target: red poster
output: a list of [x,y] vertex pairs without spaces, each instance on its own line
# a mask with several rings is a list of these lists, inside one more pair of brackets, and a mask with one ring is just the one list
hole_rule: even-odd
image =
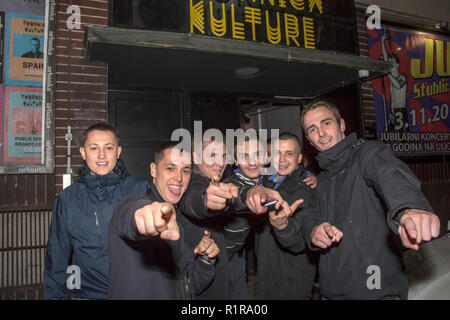
[[20,87],[6,87],[5,94],[5,123],[4,152],[3,161],[6,163],[41,163],[42,133],[42,88]]
[[405,155],[430,154],[445,154],[450,152],[450,49],[450,39],[430,34],[393,29],[367,30],[370,58],[381,59],[392,63],[392,68],[390,73],[373,81],[374,99],[377,123],[377,135],[379,140],[390,145],[394,152]]

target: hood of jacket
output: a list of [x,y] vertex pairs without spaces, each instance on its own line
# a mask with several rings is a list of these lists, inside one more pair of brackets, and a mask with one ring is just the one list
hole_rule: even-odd
[[316,158],[318,162],[320,167],[325,170],[330,172],[331,176],[332,175],[340,170],[347,161],[352,149],[358,145],[358,141],[356,133],[352,133],[335,145],[329,149],[324,151],[320,152]]
[[119,158],[111,174],[103,175],[92,175],[90,169],[85,165],[81,167],[78,171],[78,182],[86,185],[90,189],[95,189],[98,187],[104,187],[113,185],[118,184],[120,180],[124,180],[129,174],[124,164],[123,159]]

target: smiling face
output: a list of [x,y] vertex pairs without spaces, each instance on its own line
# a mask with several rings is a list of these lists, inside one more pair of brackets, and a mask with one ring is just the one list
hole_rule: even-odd
[[110,131],[94,130],[89,133],[83,146],[79,150],[84,161],[85,160],[88,167],[93,175],[103,175],[110,174],[113,170],[116,164],[122,150],[117,141],[115,134]]
[[306,112],[303,117],[303,125],[305,129],[306,137],[315,148],[320,151],[328,150],[329,149],[344,139],[345,123],[343,119],[337,120],[334,114],[328,108],[321,106]]
[[164,156],[156,163],[152,161],[150,168],[154,183],[158,192],[164,200],[169,202],[172,204],[177,204],[180,200],[187,188],[188,187],[191,175],[191,161],[188,153],[180,152],[177,157],[172,155],[173,148],[168,149],[164,150]]
[[224,143],[215,141],[204,141],[202,149],[202,159],[197,159],[197,154],[193,153],[194,160],[198,168],[204,175],[210,179],[215,175],[220,175],[221,178],[226,166],[226,147]]
[[302,155],[300,149],[298,145],[294,139],[289,139],[285,140],[279,140],[278,149],[274,149],[274,163],[277,170],[277,177],[287,176],[297,169],[302,160]]
[[261,174],[261,169],[263,165],[262,161],[261,146],[258,146],[258,140],[247,140],[241,145],[237,145],[236,156],[236,160],[235,164],[244,175],[249,178],[257,182]]

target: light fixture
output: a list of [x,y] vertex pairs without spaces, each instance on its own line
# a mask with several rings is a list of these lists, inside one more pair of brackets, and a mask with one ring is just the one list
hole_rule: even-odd
[[255,67],[240,67],[242,68],[235,69],[234,72],[235,75],[242,78],[246,78],[251,77],[258,73],[260,71],[259,68]]
[[435,24],[435,28],[440,30],[447,31],[448,31],[448,22],[446,21],[442,21],[440,22],[439,22]]
[[365,78],[369,77],[369,71],[367,70],[360,70],[359,69],[358,74],[360,78]]
[[238,78],[246,79],[259,77],[260,76],[266,73],[267,68],[265,66],[259,65],[257,66],[247,66],[239,67],[233,70],[234,75]]

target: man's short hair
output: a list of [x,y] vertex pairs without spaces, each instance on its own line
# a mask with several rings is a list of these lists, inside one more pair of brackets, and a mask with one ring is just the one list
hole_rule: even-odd
[[119,138],[118,133],[116,129],[110,125],[106,123],[96,123],[87,128],[84,132],[83,136],[82,145],[80,146],[84,146],[88,137],[88,136],[92,131],[97,130],[101,131],[105,131],[113,133],[116,139],[118,146],[119,144]]
[[280,134],[278,139],[279,141],[294,140],[298,147],[299,153],[303,152],[302,151],[302,143],[298,136],[296,134],[289,132],[284,132]]
[[303,118],[304,120],[304,115],[308,112],[318,108],[320,107],[324,107],[331,111],[335,118],[339,126],[340,126],[341,115],[337,107],[332,102],[325,100],[313,100],[303,106],[303,109],[301,115],[301,124],[304,131],[306,132],[306,127],[305,129]]
[[[215,138],[217,137],[213,135],[210,139],[205,139],[204,137],[204,133],[203,131],[201,138],[202,136],[201,145],[201,152],[206,147],[205,144],[206,142],[209,146],[210,143],[215,142],[220,142],[225,143],[225,140],[222,135],[222,137],[218,139]],[[195,143],[196,141],[194,137],[192,137],[191,142],[191,148],[192,152],[199,149],[197,149],[195,147]]]
[[[168,149],[176,148],[179,143],[179,141],[174,141],[168,140],[170,141],[166,141],[160,144],[157,149],[154,153],[154,161],[156,164],[163,159],[165,151]],[[180,150],[181,152],[181,147]]]
[[40,40],[38,38],[34,37],[30,39],[30,43],[32,41],[38,41],[40,44]]

